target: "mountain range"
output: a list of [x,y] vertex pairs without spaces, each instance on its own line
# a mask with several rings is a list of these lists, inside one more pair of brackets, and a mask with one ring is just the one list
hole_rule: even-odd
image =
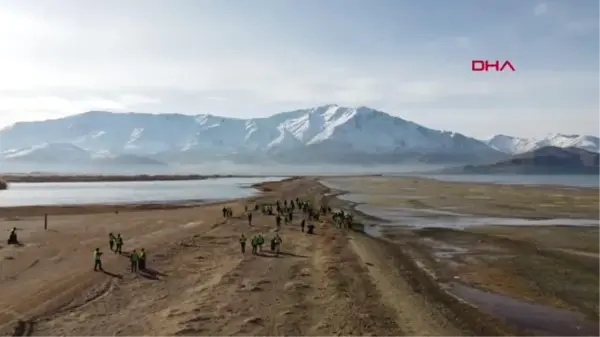
[[594,136],[578,135],[551,134],[546,137],[539,139],[534,138],[530,139],[515,137],[504,135],[497,135],[486,141],[487,144],[493,148],[505,153],[514,154],[529,152],[541,148],[549,146],[563,148],[567,148],[571,147],[584,149],[593,152],[599,152],[599,138]]
[[547,146],[530,151],[515,155],[509,159],[486,165],[467,165],[463,167],[446,169],[440,171],[444,173],[485,174],[577,174],[598,175],[600,168],[600,154],[596,152],[592,152],[581,148],[571,147],[563,148],[552,146]]
[[351,108],[334,105],[326,105],[313,108],[284,112],[263,118],[243,119],[223,117],[207,114],[197,115],[130,113],[114,113],[102,111],[92,111],[57,119],[32,122],[20,122],[0,130],[0,162],[49,162],[97,164],[129,164],[162,165],[169,163],[193,164],[221,160],[252,164],[270,162],[297,164],[373,164],[414,162],[444,164],[471,164],[490,163],[505,159],[511,155],[550,145],[561,147],[579,147],[598,153],[598,137],[589,136],[553,135],[544,139],[528,140],[502,135],[486,140],[481,140],[458,133],[431,129],[368,107]]

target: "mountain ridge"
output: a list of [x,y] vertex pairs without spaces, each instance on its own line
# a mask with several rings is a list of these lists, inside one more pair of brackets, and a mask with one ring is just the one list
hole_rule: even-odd
[[564,148],[553,146],[546,146],[530,151],[514,155],[508,159],[485,165],[470,165],[442,170],[442,173],[459,174],[567,174],[590,175],[600,175],[600,154],[598,153],[575,147],[570,147]]
[[19,122],[0,130],[0,159],[5,161],[8,154],[46,144],[71,144],[87,152],[93,157],[100,153],[117,155],[133,155],[161,162],[178,163],[199,162],[224,159],[246,163],[272,161],[294,164],[325,163],[353,163],[364,164],[416,162],[439,163],[488,163],[508,158],[509,154],[484,141],[455,132],[435,130],[390,114],[363,106],[353,108],[331,104],[321,106],[284,112],[267,117],[245,119],[225,117],[209,114],[186,115],[182,114],[116,113],[105,111],[90,111],[61,118],[31,122]]
[[484,141],[485,143],[499,151],[510,154],[514,154],[523,153],[547,146],[553,146],[563,148],[573,147],[582,148],[592,152],[600,152],[600,138],[589,135],[579,135],[555,133],[551,133],[546,136],[538,138],[529,138],[515,137],[503,134],[498,134],[491,138]]

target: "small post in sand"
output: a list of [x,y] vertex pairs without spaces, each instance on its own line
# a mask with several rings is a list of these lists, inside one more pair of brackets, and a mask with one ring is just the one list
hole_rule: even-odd
[[47,230],[48,222],[48,215],[46,212],[44,215],[44,229]]

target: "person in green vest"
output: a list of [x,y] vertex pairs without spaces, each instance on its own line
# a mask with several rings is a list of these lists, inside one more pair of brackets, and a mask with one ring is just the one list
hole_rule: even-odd
[[143,271],[144,270],[146,269],[146,264],[147,256],[146,252],[144,248],[141,248],[140,252],[138,254],[138,269]]
[[123,240],[120,233],[119,233],[115,239],[116,246],[115,253],[122,254],[122,252]]
[[251,240],[252,250],[252,254],[257,254],[257,249],[259,240],[257,235],[253,235],[252,239]]
[[112,232],[110,233],[109,234],[109,246],[111,251],[115,250],[113,249],[116,242],[116,238]]
[[131,253],[130,258],[131,268],[131,272],[133,273],[137,273],[138,267],[139,256],[137,251],[134,249]]
[[276,253],[277,256],[279,256],[280,251],[280,247],[282,243],[282,239],[279,235],[279,233],[276,233],[272,240],[272,244]]
[[244,234],[242,233],[239,240],[241,248],[242,255],[243,254],[245,253],[245,248],[247,239],[246,238]]
[[96,248],[94,252],[94,271],[100,270],[101,271],[103,270],[101,258],[102,253],[99,248]]
[[262,252],[262,246],[264,242],[264,239],[262,235],[260,234],[258,234],[257,237],[257,250],[258,252]]

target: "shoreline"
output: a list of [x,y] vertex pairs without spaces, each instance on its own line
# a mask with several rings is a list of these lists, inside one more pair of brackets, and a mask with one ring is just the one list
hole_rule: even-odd
[[251,202],[257,199],[264,197],[264,194],[273,191],[270,185],[283,183],[298,179],[299,177],[285,178],[287,179],[269,181],[258,183],[242,187],[256,190],[256,194],[248,197],[242,197],[222,199],[188,199],[182,200],[142,202],[106,203],[76,204],[50,205],[38,205],[12,206],[0,207],[0,218],[17,221],[22,217],[37,217],[46,215],[75,215],[105,213],[132,212],[154,210],[171,210],[187,208],[198,208],[213,205],[217,205],[243,201],[247,201]]
[[155,181],[177,181],[200,180],[227,178],[251,178],[278,177],[275,175],[223,175],[217,174],[211,175],[189,174],[162,174],[152,175],[148,174],[132,175],[107,175],[77,174],[73,175],[67,174],[17,174],[12,173],[8,174],[0,174],[0,180],[9,183],[54,183],[89,182],[132,182]]

